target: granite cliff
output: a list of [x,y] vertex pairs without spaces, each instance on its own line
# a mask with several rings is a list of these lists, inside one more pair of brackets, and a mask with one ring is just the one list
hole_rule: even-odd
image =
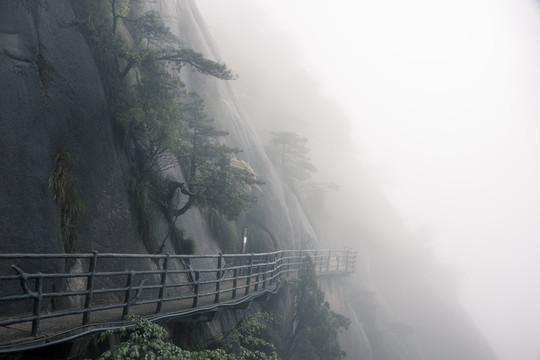
[[[229,133],[226,143],[243,150],[237,157],[248,162],[265,184],[257,195],[258,202],[236,220],[237,229],[248,228],[251,249],[266,250],[336,246],[353,246],[361,251],[359,273],[347,281],[322,281],[332,307],[353,320],[349,331],[343,334],[343,345],[350,359],[433,359],[488,360],[496,358],[451,294],[446,294],[432,283],[444,283],[444,277],[425,278],[417,267],[438,268],[432,263],[410,255],[411,237],[391,207],[367,174],[355,162],[352,147],[346,137],[348,129],[346,122],[332,104],[313,93],[298,95],[297,104],[310,103],[311,108],[305,108],[306,118],[324,113],[327,120],[316,127],[302,121],[288,121],[302,112],[299,107],[286,108],[281,97],[273,99],[274,108],[261,96],[257,101],[268,110],[267,117],[277,116],[274,129],[265,118],[253,111],[253,102],[246,110],[233,82],[215,79],[193,71],[187,66],[182,69],[181,77],[187,88],[200,94],[217,126]],[[59,153],[70,153],[74,188],[84,208],[76,223],[80,241],[79,251],[142,253],[149,251],[142,242],[128,188],[129,161],[115,137],[106,78],[106,67],[72,21],[89,17],[83,0],[7,0],[0,3],[0,192],[0,249],[7,253],[59,253],[65,251],[61,239],[59,210],[49,184]],[[313,141],[313,152],[317,155],[319,172],[339,183],[341,190],[325,199],[320,210],[307,207],[282,178],[265,151],[265,129],[304,131]],[[222,60],[195,2],[188,0],[135,1],[130,11],[135,15],[152,11],[159,15],[173,34],[181,40],[184,47],[192,49],[212,60]],[[220,241],[210,230],[206,218],[196,207],[178,218],[178,222],[196,242],[196,253],[218,253]],[[58,271],[66,265],[58,261],[33,269],[31,263],[27,264],[29,271]],[[179,182],[183,179],[182,169],[178,164],[171,171]],[[225,317],[222,322],[210,325],[216,331],[234,320]],[[426,308],[441,317],[424,317],[420,310]],[[266,79],[260,85],[272,89],[274,85]],[[283,93],[294,93],[295,81]],[[2,272],[9,272],[9,264],[0,264]],[[139,267],[152,268],[152,263],[140,263]],[[168,242],[165,251],[174,251],[174,246]],[[127,26],[123,30],[128,40],[131,35]],[[110,6],[109,1],[101,1],[103,7]],[[119,268],[133,265],[118,263]]]

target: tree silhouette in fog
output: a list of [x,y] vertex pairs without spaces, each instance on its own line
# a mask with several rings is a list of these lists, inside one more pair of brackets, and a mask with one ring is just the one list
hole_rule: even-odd
[[316,170],[315,166],[312,164],[308,154],[310,150],[307,146],[308,139],[293,132],[271,132],[272,137],[270,141],[271,145],[267,150],[271,159],[281,172],[287,182],[294,187],[300,182],[308,180]]

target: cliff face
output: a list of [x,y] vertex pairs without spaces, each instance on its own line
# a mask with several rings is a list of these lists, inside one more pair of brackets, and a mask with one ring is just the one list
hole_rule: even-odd
[[61,152],[71,153],[72,162],[70,171],[73,175],[76,193],[85,208],[77,226],[82,237],[81,250],[138,252],[142,251],[132,222],[120,165],[116,155],[108,111],[99,75],[91,55],[82,36],[67,23],[74,18],[69,1],[10,1],[2,1],[0,15],[0,76],[2,87],[0,94],[0,189],[0,245],[5,252],[63,252],[59,237],[60,222],[58,209],[47,181],[55,166],[56,155]]
[[[265,153],[262,142],[251,120],[244,111],[234,87],[234,83],[226,82],[197,73],[186,67],[182,74],[182,78],[188,89],[196,92],[204,98],[209,116],[215,120],[216,126],[227,131],[229,135],[226,140],[229,145],[243,150],[238,157],[250,163],[260,179],[264,181],[263,191],[256,193],[258,200],[256,205],[251,207],[238,221],[239,227],[247,227],[249,237],[268,250],[291,248],[310,248],[318,244],[318,237],[306,217],[295,196],[283,182]],[[185,46],[201,53],[211,60],[222,61],[213,43],[194,1],[181,1],[159,0],[147,4],[142,11],[155,11],[160,14],[173,34],[180,38]]]
[[68,1],[34,2],[7,1],[2,6],[1,78],[4,85],[0,99],[2,111],[0,115],[2,154],[1,173],[3,190],[1,195],[2,248],[22,252],[61,252],[58,211],[47,182],[54,168],[56,154],[62,151],[71,153],[73,163],[71,171],[75,177],[76,191],[85,209],[79,224],[83,240],[82,249],[114,250],[124,246],[127,239],[135,236],[130,217],[119,165],[114,148],[107,107],[96,67],[81,35],[66,23],[74,18]]
[[[370,277],[377,287],[377,295],[374,300],[384,298],[388,308],[392,310],[394,320],[386,323],[382,328],[387,330],[385,334],[392,336],[404,335],[409,338],[413,337],[421,350],[425,359],[433,359],[450,360],[454,359],[473,360],[492,360],[498,358],[487,342],[479,333],[473,322],[463,310],[456,295],[453,280],[442,268],[425,257],[417,256],[399,256],[386,254],[373,258],[370,273]],[[351,294],[356,310],[360,309],[366,298]]]
[[[69,171],[73,176],[76,195],[85,208],[76,225],[81,238],[80,252],[97,250],[101,252],[146,253],[137,231],[136,217],[130,204],[125,176],[127,161],[115,145],[110,115],[100,74],[84,38],[70,23],[74,19],[73,8],[79,0],[5,0],[0,3],[0,165],[0,248],[3,252],[60,253],[64,251],[60,238],[60,214],[49,184],[58,153],[70,153],[72,161]],[[318,217],[308,217],[294,194],[282,180],[265,153],[261,136],[255,129],[257,121],[246,113],[233,84],[202,76],[186,67],[181,76],[188,88],[197,92],[205,99],[209,114],[219,126],[229,132],[228,143],[243,150],[239,157],[249,162],[265,184],[262,192],[257,194],[258,203],[241,216],[237,223],[239,228],[248,227],[250,240],[268,249],[327,247],[332,239],[342,240],[354,235],[352,242],[338,241],[367,251],[377,241],[385,254],[394,254],[399,247],[396,243],[402,227],[394,213],[365,173],[351,170],[348,165],[354,158],[346,141],[332,141],[337,145],[328,151],[320,146],[315,150],[323,154],[327,168],[323,172],[339,174],[343,190],[327,203],[329,211]],[[350,283],[322,282],[333,308],[352,319],[350,330],[342,336],[350,359],[422,359],[445,359],[448,347],[429,347],[430,343],[443,340],[430,338],[432,328],[446,329],[452,321],[447,317],[438,319],[437,324],[425,322],[417,304],[432,304],[433,315],[449,309],[464,316],[456,303],[449,304],[427,290],[425,281],[416,281],[417,274],[409,274],[405,283],[416,287],[405,306],[401,302],[402,294],[396,292],[396,282],[386,279],[404,273],[403,269],[384,265],[382,273],[364,271]],[[156,0],[151,2],[141,2],[133,11],[156,11],[162,16],[171,30],[188,47],[202,53],[209,58],[219,60],[219,56],[202,18],[193,1]],[[477,360],[494,358],[464,319],[451,325],[455,331],[440,334],[446,344],[464,351],[454,358]],[[217,253],[219,248],[200,212],[193,208],[178,221],[197,242],[197,253]],[[319,128],[309,127],[311,136],[323,143],[329,136],[338,138],[330,110],[326,123]],[[40,265],[29,263],[22,266],[27,271],[61,271],[64,262],[48,262]],[[316,220],[326,218],[339,218],[325,225]],[[467,328],[467,337],[456,336],[460,328]],[[2,273],[10,273],[9,264],[0,264]],[[346,217],[339,208],[355,209]],[[177,179],[182,180],[179,167],[173,170]],[[153,264],[142,263],[138,267],[152,268]],[[228,327],[233,320],[228,319],[221,325]],[[480,348],[484,357],[475,357]],[[362,242],[356,236],[371,239]],[[118,263],[118,268],[131,265]]]
[[[251,33],[246,37],[240,32],[229,34],[222,28],[212,34],[219,39],[218,45],[225,44],[226,59],[234,59],[241,74],[249,74],[229,85],[237,87],[234,99],[240,98],[250,121],[265,142],[269,131],[292,131],[309,138],[310,153],[318,170],[317,178],[338,183],[341,191],[329,193],[322,206],[315,209],[305,209],[320,238],[321,247],[336,246],[352,246],[360,250],[359,272],[342,281],[320,281],[333,310],[347,315],[352,322],[349,330],[341,334],[342,345],[349,359],[401,359],[405,360],[434,359],[497,359],[492,350],[459,304],[452,281],[437,264],[424,254],[425,250],[411,235],[371,178],[358,164],[353,146],[349,141],[349,122],[334,103],[320,94],[314,80],[304,73],[293,68],[299,64],[283,65],[286,52],[291,50],[283,39],[264,23],[264,17],[253,12],[254,6],[222,15],[233,16],[231,23],[253,16],[247,22],[254,27],[238,26],[242,31]],[[205,41],[185,40],[196,49],[218,59],[215,48],[211,46],[203,26],[199,33],[205,36]],[[252,54],[259,51],[263,54]]]
[[[127,179],[128,163],[123,152],[115,145],[110,115],[101,74],[84,38],[71,23],[74,18],[73,8],[79,10],[79,1],[28,1],[8,0],[0,4],[0,83],[4,86],[0,93],[0,247],[4,253],[62,253],[64,249],[60,236],[60,211],[48,181],[55,169],[57,154],[69,154],[71,161],[67,170],[72,177],[75,194],[84,209],[77,221],[76,227],[81,239],[77,251],[84,252],[143,253],[147,251],[137,231],[136,217],[129,199]],[[265,155],[261,144],[237,102],[220,100],[233,98],[233,89],[216,81],[209,81],[197,74],[187,72],[182,78],[190,88],[207,95],[211,115],[231,132],[230,144],[243,149],[242,158],[253,164],[260,178],[266,182],[264,192],[259,194],[259,203],[238,221],[239,227],[248,227],[250,239],[254,239],[259,247],[268,250],[310,246],[316,237],[294,197],[281,182]],[[187,41],[205,43],[204,29],[198,22],[200,18],[190,2],[152,2],[151,8],[133,9],[137,11],[158,10],[167,21],[172,31]],[[200,211],[194,207],[177,221],[196,242],[196,254],[214,254],[221,251]],[[17,264],[27,272],[60,272],[66,267],[63,261],[33,262],[29,261]],[[128,269],[136,265],[119,262],[110,265],[118,269]],[[0,263],[1,273],[11,273],[10,263]],[[136,267],[152,269],[154,264],[142,261]],[[179,167],[171,171],[178,180],[183,181]],[[58,283],[50,286],[61,289],[71,285]],[[2,293],[9,294],[12,289],[0,289]],[[175,251],[168,243],[165,251]],[[8,311],[25,311],[11,307]]]
[[[1,117],[0,142],[1,166],[0,183],[0,246],[8,252],[62,252],[59,236],[59,215],[48,180],[54,169],[56,155],[61,152],[71,153],[75,193],[85,208],[78,222],[78,230],[82,238],[81,251],[143,252],[129,204],[123,170],[126,165],[114,144],[110,119],[102,83],[94,60],[82,36],[69,23],[74,17],[69,1],[13,1],[2,2],[0,28],[0,78],[4,86],[0,95]],[[262,145],[235,98],[234,90],[227,84],[188,71],[182,76],[190,88],[206,95],[210,114],[231,133],[227,141],[245,151],[240,156],[249,161],[266,184],[257,204],[239,223],[250,228],[250,234],[261,236],[273,249],[305,246],[316,237],[294,197],[281,182],[265,155]],[[204,29],[199,24],[200,18],[190,2],[153,2],[151,8],[161,12],[171,28],[187,44],[211,56],[209,44],[204,50],[194,45],[204,44]],[[195,208],[180,220],[197,240],[202,232],[201,250],[209,250],[204,244],[212,241],[198,212]]]

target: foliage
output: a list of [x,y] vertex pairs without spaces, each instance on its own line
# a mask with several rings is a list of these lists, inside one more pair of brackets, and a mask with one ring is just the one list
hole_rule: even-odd
[[214,208],[229,219],[234,219],[250,204],[257,200],[252,194],[253,190],[260,190],[261,181],[257,179],[255,172],[247,162],[236,159],[233,155],[239,153],[239,149],[232,148],[219,143],[219,139],[228,133],[213,128],[212,124],[213,120],[208,118],[204,110],[204,103],[196,94],[190,93],[182,109],[182,120],[186,123],[187,131],[183,131],[180,136],[183,143],[181,151],[177,152],[177,157],[185,172],[187,183],[187,190],[182,192],[190,198],[182,207],[176,210],[176,216],[181,215],[192,206],[200,206],[206,208]]
[[309,150],[307,146],[308,139],[292,132],[272,132],[271,145],[268,149],[269,154],[275,165],[281,170],[283,175],[290,185],[295,187],[298,182],[304,181],[310,178],[312,173],[316,171],[308,156]]
[[110,0],[113,19],[112,32],[116,34],[117,25],[119,19],[125,19],[129,14],[130,9],[131,5],[131,0]]
[[[53,197],[57,204],[60,211],[61,229],[60,234],[65,253],[74,253],[79,250],[80,240],[80,236],[76,228],[76,223],[79,216],[84,210],[83,204],[78,199],[75,190],[73,177],[70,171],[72,163],[70,152],[59,152],[56,156],[55,163],[55,167],[48,180],[48,185],[53,193]],[[68,271],[73,264],[69,258],[66,262],[66,267]]]
[[268,313],[259,312],[241,321],[240,325],[234,334],[240,347],[240,353],[243,358],[247,360],[265,359],[279,360],[276,350],[276,346],[272,343],[266,340],[266,330],[269,324],[273,323],[274,319],[272,315]]
[[157,205],[162,197],[166,184],[164,180],[158,173],[150,171],[136,171],[140,168],[132,165],[132,176],[129,182],[128,189],[132,199],[138,222],[138,229],[144,243],[149,249],[157,246],[158,240],[156,236],[156,232],[160,213]]
[[189,237],[187,237],[184,230],[180,228],[175,224],[171,224],[169,230],[169,234],[173,245],[175,249],[176,253],[187,254],[195,254],[195,243],[193,239]]
[[184,65],[189,65],[198,72],[215,77],[222,80],[233,80],[237,78],[237,75],[232,72],[225,64],[219,63],[211,60],[205,59],[203,55],[191,49],[184,49],[168,47],[170,48],[164,48],[154,54],[154,57],[149,59],[149,61],[161,61],[170,63],[179,71]]
[[110,330],[102,333],[100,337],[102,341],[112,334],[118,333],[124,341],[103,353],[98,359],[103,360],[143,359],[182,360],[279,360],[273,346],[257,336],[263,331],[266,325],[261,319],[267,319],[264,315],[257,314],[253,317],[245,319],[234,333],[238,347],[235,351],[231,346],[211,350],[191,351],[183,350],[177,346],[164,340],[168,332],[162,327],[144,318],[134,315],[129,315],[127,319],[134,322],[134,327],[125,327],[118,330]]
[[[119,126],[123,147],[131,160],[131,170],[130,191],[133,196],[135,208],[138,218],[139,230],[147,247],[154,248],[159,241],[155,237],[155,225],[159,214],[167,209],[168,193],[168,180],[161,174],[172,165],[173,159],[170,152],[178,149],[180,145],[178,140],[180,128],[178,124],[179,110],[176,105],[175,92],[179,81],[163,69],[154,66],[141,70],[142,80],[134,90],[128,102],[120,108],[116,115],[117,122]],[[172,224],[172,218],[167,221]]]
[[166,157],[169,153],[178,151],[180,144],[179,138],[181,129],[179,125],[180,110],[176,103],[177,90],[180,85],[180,81],[158,65],[141,68],[141,80],[132,92],[128,101],[117,108],[116,117],[122,131],[122,139],[126,150],[131,151],[141,157],[138,161],[146,163],[146,167],[152,170],[161,169],[167,161]]
[[[341,351],[337,337],[340,329],[347,328],[350,322],[346,318],[331,311],[327,302],[324,301],[324,293],[320,290],[315,273],[315,268],[311,259],[306,259],[293,290],[295,297],[295,314],[290,333],[286,335],[287,346],[282,345],[276,332],[274,316],[268,313],[258,313],[244,319],[222,339],[212,343],[211,348],[201,350],[198,345],[194,351],[185,350],[165,340],[168,334],[164,328],[144,318],[134,315],[128,315],[127,320],[133,321],[133,326],[105,332],[101,336],[101,341],[113,334],[119,334],[122,342],[100,355],[99,360],[118,359],[206,360],[277,360],[281,359],[306,360],[343,360],[345,353]],[[283,352],[283,356],[278,355],[278,351]]]
[[219,247],[223,253],[234,253],[239,251],[239,241],[238,232],[234,221],[228,220],[220,211],[213,208],[206,208],[203,213],[207,221],[212,233],[219,243]]
[[[139,224],[139,231],[146,246],[150,249],[157,248],[159,241],[154,234],[158,218],[167,208],[169,190],[168,185],[169,181],[162,173],[173,164],[172,151],[177,151],[180,146],[179,138],[180,134],[179,118],[180,112],[176,103],[176,90],[180,84],[179,80],[170,74],[161,67],[153,65],[140,69],[141,80],[123,104],[119,105],[116,115],[117,128],[123,147],[131,161],[131,176],[129,189],[132,196]],[[165,219],[173,226],[173,219],[169,218]]]
[[307,207],[316,208],[320,208],[324,206],[324,196],[330,191],[340,191],[340,185],[333,183],[325,183],[313,181],[307,181],[300,186],[298,190],[303,204],[307,205]]
[[300,184],[296,190],[297,197],[304,210],[304,212],[310,220],[312,225],[316,229],[318,229],[319,225],[323,224],[326,218],[333,216],[334,209],[327,202],[328,196],[340,190],[340,185],[333,183],[325,183],[313,181],[307,181]]
[[185,65],[189,65],[198,72],[225,80],[231,80],[237,77],[226,65],[207,59],[201,54],[189,49],[179,47],[180,41],[173,36],[156,12],[147,12],[137,18],[129,18],[131,0],[109,0],[111,4],[112,24],[111,31],[114,37],[122,38],[117,34],[118,22],[120,18],[133,36],[133,43],[130,47],[124,42],[123,46],[117,47],[117,56],[126,61],[123,70],[119,70],[120,77],[125,78],[134,65],[146,65],[159,62],[169,65],[180,71]]
[[324,223],[324,218],[328,216],[326,203],[326,197],[330,191],[339,191],[339,185],[332,183],[325,183],[314,181],[310,178],[316,170],[309,157],[309,149],[307,146],[308,139],[292,132],[273,132],[270,143],[267,147],[267,152],[270,158],[280,171],[282,176],[296,196],[313,226],[317,229],[319,224]]
[[308,257],[304,262],[294,289],[296,301],[295,307],[296,311],[293,322],[296,327],[290,334],[288,349],[285,359],[298,360],[339,360],[344,358],[344,354],[339,345],[338,336],[340,329],[349,327],[350,320],[330,310],[329,304],[325,300],[324,293],[319,287],[314,264]]
[[[132,0],[102,0],[93,2],[79,2],[77,6],[86,9],[78,13],[86,15],[72,22],[85,36],[98,60],[104,81],[110,106],[114,116],[114,124],[116,136],[131,162],[129,186],[143,242],[150,251],[163,249],[167,239],[171,238],[177,251],[192,252],[195,245],[175,224],[177,218],[193,206],[217,209],[229,219],[236,217],[255,198],[251,194],[252,188],[260,184],[248,163],[237,160],[232,156],[239,150],[217,144],[217,139],[227,134],[213,128],[204,113],[203,101],[193,94],[186,95],[182,83],[176,74],[186,65],[201,73],[225,80],[235,79],[236,75],[224,64],[210,60],[191,49],[183,48],[155,12],[148,12],[138,16],[132,10]],[[185,164],[184,173],[189,180],[187,186],[167,178],[164,174],[178,159]],[[168,230],[164,239],[156,239],[156,225],[160,215],[168,222]],[[180,96],[196,100],[178,103]]]
[[111,6],[114,8],[113,12],[115,16],[124,18],[128,16],[129,14],[131,4],[131,0],[108,0],[111,2]]

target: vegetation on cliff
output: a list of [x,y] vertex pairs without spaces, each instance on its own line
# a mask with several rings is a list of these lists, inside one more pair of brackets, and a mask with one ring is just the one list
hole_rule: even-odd
[[[150,252],[162,252],[168,239],[179,253],[194,253],[194,244],[176,224],[176,219],[193,207],[201,207],[226,220],[234,219],[254,201],[253,190],[260,190],[261,182],[247,162],[237,160],[235,156],[241,150],[225,146],[221,140],[227,133],[214,128],[204,109],[204,103],[196,94],[187,92],[179,76],[181,69],[187,65],[201,73],[224,80],[236,79],[236,75],[224,64],[207,59],[201,54],[180,45],[180,41],[173,36],[160,18],[153,12],[138,14],[131,0],[99,0],[101,1],[78,3],[78,17],[73,23],[85,36],[93,52],[101,72],[114,122],[119,147],[126,154],[129,164],[127,182],[143,243]],[[186,183],[174,179],[170,169],[179,163]],[[159,228],[160,219],[164,219],[168,227],[164,234]]]
[[[60,219],[60,235],[65,253],[75,253],[79,251],[80,243],[80,235],[76,228],[77,219],[84,209],[83,205],[77,196],[73,177],[71,171],[72,161],[70,152],[59,151],[56,156],[54,169],[48,180],[49,189],[53,192],[53,197],[58,207]],[[67,258],[66,263],[66,269],[69,270],[73,264],[71,260]]]
[[291,283],[294,296],[294,316],[288,333],[280,332],[276,319],[280,316],[275,313],[260,312],[245,318],[235,327],[217,341],[213,340],[205,345],[191,345],[192,349],[183,349],[173,343],[175,339],[166,340],[167,332],[163,327],[144,318],[132,315],[127,318],[134,322],[133,326],[105,332],[101,335],[101,341],[107,339],[109,335],[116,334],[120,335],[122,342],[100,355],[98,360],[121,359],[206,360],[322,360],[341,360],[346,355],[339,346],[338,335],[341,330],[348,327],[350,320],[331,311],[328,303],[324,301],[324,295],[319,286],[313,261],[308,258],[304,263],[298,278]]
[[294,132],[282,132],[272,132],[269,144],[266,147],[266,151],[273,163],[279,171],[281,176],[284,181],[295,194],[301,205],[304,212],[310,220],[314,228],[318,230],[322,211],[327,207],[325,201],[329,191],[338,191],[340,186],[333,182],[329,183],[324,183],[319,181],[315,181],[311,178],[317,170],[313,163],[309,154],[310,150],[307,145],[308,141],[308,137],[303,137]]
[[347,329],[351,321],[343,316],[332,311],[329,305],[325,300],[324,292],[320,289],[316,275],[314,262],[308,257],[304,263],[293,288],[295,297],[294,316],[287,338],[286,350],[284,358],[288,360],[338,360],[343,358],[345,354],[341,349],[338,339],[339,332],[342,328]]
[[171,342],[164,340],[168,332],[161,326],[141,317],[131,316],[129,319],[135,322],[134,327],[121,329],[117,331],[106,331],[101,336],[102,341],[113,333],[117,333],[125,340],[100,356],[99,360],[149,359],[174,360],[279,360],[274,345],[263,339],[260,335],[267,325],[263,320],[265,315],[257,314],[244,320],[229,334],[231,343],[221,342],[217,348],[191,351],[182,349]]

